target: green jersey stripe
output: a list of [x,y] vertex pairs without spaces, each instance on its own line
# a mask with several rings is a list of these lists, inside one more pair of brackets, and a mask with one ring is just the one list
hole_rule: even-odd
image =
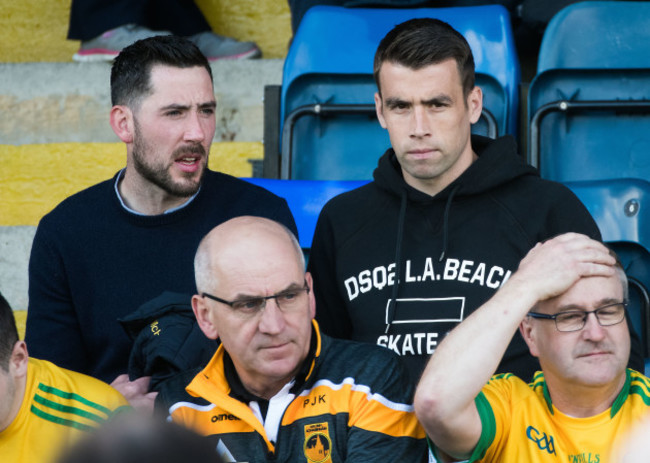
[[44,392],[52,394],[65,399],[75,400],[85,405],[95,409],[110,416],[111,410],[101,405],[91,401],[77,394],[63,391],[59,389],[39,383],[38,389]]
[[65,413],[76,415],[99,423],[103,423],[109,415],[102,417],[90,412],[77,407],[74,407],[57,403],[36,394],[33,399],[33,401],[49,408],[55,410]]
[[650,395],[650,384],[648,384],[648,381],[644,378],[637,377],[633,377],[632,380],[632,385],[634,385],[644,390],[646,395]]
[[91,426],[62,418],[49,414],[39,409],[32,405],[31,408],[31,412],[37,416],[48,421],[65,426],[66,426],[87,432],[95,429]]
[[629,391],[629,394],[633,394],[637,395],[642,398],[643,402],[648,405],[650,405],[650,397],[648,393],[647,389],[644,388],[634,384],[632,384]]

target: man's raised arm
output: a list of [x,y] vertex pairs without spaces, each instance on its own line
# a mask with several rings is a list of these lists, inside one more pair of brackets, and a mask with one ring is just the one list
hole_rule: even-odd
[[512,337],[530,309],[538,302],[561,294],[569,288],[580,278],[586,276],[609,276],[615,273],[615,260],[603,244],[580,234],[568,233],[536,245],[520,263],[519,268],[494,296],[454,329],[441,343],[429,361],[416,391],[415,408],[417,416],[437,448],[454,458],[464,459],[470,456],[481,435],[482,426],[474,400],[495,371]]

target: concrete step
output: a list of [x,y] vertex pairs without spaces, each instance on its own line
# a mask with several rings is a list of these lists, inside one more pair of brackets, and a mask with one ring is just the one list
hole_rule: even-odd
[[[66,40],[70,10],[70,0],[19,0],[0,0],[0,62],[69,62],[79,46],[79,41]],[[291,35],[290,14],[287,0],[239,0],[235,1],[211,0],[194,0],[215,32],[241,40],[253,40],[259,45],[265,58],[284,58]]]
[[[70,143],[14,146],[0,144],[0,226],[37,225],[40,218],[68,196],[111,177],[126,164],[126,152],[124,144],[120,143]],[[263,159],[263,146],[261,142],[230,142],[228,143],[213,143],[210,154],[209,168],[240,177],[252,177],[252,162]]]
[[36,227],[32,226],[0,226],[0,291],[12,308],[16,311],[23,311],[27,309],[28,299],[28,264],[32,241],[35,233]]
[[[9,145],[76,142],[119,142],[108,122],[110,107],[110,65],[106,63],[71,63],[0,63],[0,144]],[[263,103],[264,85],[281,85],[283,59],[264,59],[241,61],[219,61],[211,65],[214,78],[214,87],[217,100],[217,128],[214,141],[261,142],[263,134]]]

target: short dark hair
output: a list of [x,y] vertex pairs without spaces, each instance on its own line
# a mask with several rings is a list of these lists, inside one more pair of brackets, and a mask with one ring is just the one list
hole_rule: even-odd
[[19,338],[14,316],[13,312],[9,304],[0,292],[0,366],[4,371],[8,371],[9,367],[9,362],[15,345]]
[[381,91],[379,76],[381,67],[384,62],[390,62],[415,70],[453,58],[457,65],[465,98],[475,86],[475,65],[471,49],[465,38],[448,24],[437,19],[429,18],[415,18],[397,25],[381,40],[374,58],[374,76],[380,95]]
[[204,67],[209,74],[212,82],[212,72],[208,60],[192,42],[185,38],[171,35],[165,36],[156,36],[137,41],[131,45],[123,49],[115,59],[111,71],[111,97],[112,105],[125,105],[136,109],[142,98],[150,94],[152,90],[150,82],[151,69],[155,65],[163,65],[181,68],[200,66]]

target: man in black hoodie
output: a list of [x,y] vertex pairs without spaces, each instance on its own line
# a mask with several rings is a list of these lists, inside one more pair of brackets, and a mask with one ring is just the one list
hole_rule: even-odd
[[[395,27],[382,39],[375,56],[374,73],[378,91],[374,96],[379,123],[388,131],[392,147],[380,158],[372,183],[332,199],[323,209],[318,220],[309,261],[309,270],[313,275],[318,310],[316,316],[324,332],[333,336],[375,343],[396,351],[404,359],[414,379],[418,378],[426,362],[446,333],[492,296],[509,277],[525,254],[538,242],[569,231],[578,232],[600,240],[598,226],[578,199],[563,185],[541,179],[535,169],[523,163],[510,136],[494,140],[470,134],[471,124],[477,121],[482,111],[482,90],[474,84],[474,60],[466,39],[447,24],[433,18],[413,19]],[[530,378],[538,366],[518,333],[511,343],[497,371],[514,373],[521,378]]]

